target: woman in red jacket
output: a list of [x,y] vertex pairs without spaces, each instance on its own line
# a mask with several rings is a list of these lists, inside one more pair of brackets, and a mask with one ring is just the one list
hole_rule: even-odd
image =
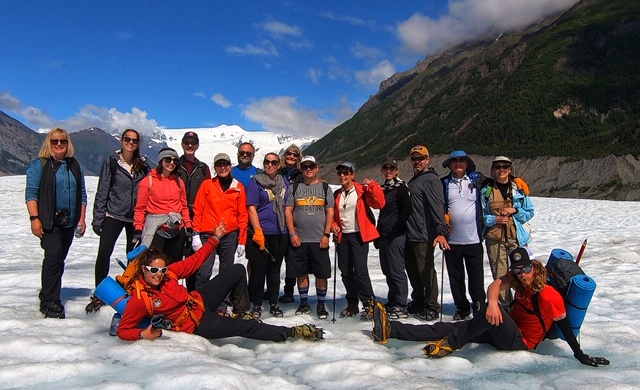
[[338,264],[346,291],[347,307],[340,313],[341,317],[349,317],[357,314],[359,309],[359,299],[364,307],[360,318],[366,320],[371,319],[369,312],[370,300],[374,295],[368,270],[367,263],[369,242],[380,237],[375,227],[375,221],[370,207],[377,209],[384,207],[385,203],[385,195],[379,184],[372,180],[365,178],[362,184],[355,182],[355,168],[352,162],[344,162],[336,167],[336,172],[342,185],[335,193],[334,221],[332,225],[332,232],[338,237],[337,246]]
[[170,148],[164,148],[158,154],[159,164],[157,168],[151,171],[149,175],[143,179],[138,186],[138,194],[134,214],[134,233],[132,242],[136,245],[140,243],[150,247],[158,249],[165,253],[170,263],[182,259],[183,246],[187,235],[191,235],[193,231],[188,207],[184,182],[178,177],[178,155],[176,151]]
[[[146,317],[162,314],[165,327],[171,330],[195,334],[210,339],[238,336],[260,340],[283,341],[290,337],[298,337],[310,340],[322,339],[322,329],[309,324],[292,327],[276,326],[255,321],[248,311],[249,303],[245,267],[241,264],[235,264],[221,272],[201,289],[189,293],[178,281],[196,272],[205,259],[214,251],[225,232],[224,225],[219,225],[201,249],[183,261],[173,263],[168,265],[166,257],[161,251],[152,248],[144,251],[136,260],[140,265],[139,273],[129,285],[128,290],[131,295],[116,334],[123,340],[132,341],[143,339],[154,339],[162,336],[162,328],[155,328],[150,324],[145,330],[136,327]],[[235,318],[219,316],[214,311],[228,294],[232,297]]]

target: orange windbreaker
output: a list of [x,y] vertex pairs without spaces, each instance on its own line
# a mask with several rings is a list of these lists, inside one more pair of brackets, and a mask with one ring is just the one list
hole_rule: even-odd
[[[367,186],[354,182],[358,198],[356,206],[356,217],[363,242],[369,242],[379,238],[379,234],[375,226],[375,222],[370,220],[368,215],[363,197],[366,197],[366,202],[368,206],[378,210],[385,206],[385,197],[384,192],[377,182],[372,182]],[[340,214],[341,207],[339,207],[342,195],[342,191],[338,191],[335,199],[334,216],[334,221],[332,227],[341,227],[340,222],[341,221]],[[338,242],[341,242],[342,236],[341,231],[338,235]]]

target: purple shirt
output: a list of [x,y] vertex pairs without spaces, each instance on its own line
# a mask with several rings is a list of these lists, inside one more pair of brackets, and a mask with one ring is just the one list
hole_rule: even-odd
[[[287,234],[287,229],[283,219],[284,228],[281,231],[278,227],[277,217],[274,211],[274,200],[276,195],[271,190],[267,190],[260,186],[254,178],[252,178],[247,189],[247,206],[252,205],[256,207],[261,227],[265,235],[270,235]],[[284,188],[281,194],[276,194],[283,198],[282,203],[283,217],[284,215],[285,203],[289,186],[289,183],[285,180]]]

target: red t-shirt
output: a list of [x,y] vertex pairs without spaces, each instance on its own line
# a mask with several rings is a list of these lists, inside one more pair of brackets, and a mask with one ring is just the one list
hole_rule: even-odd
[[[509,314],[516,323],[523,336],[523,341],[527,345],[528,349],[532,349],[545,338],[545,333],[539,320],[534,311],[530,290],[528,290],[523,297],[515,296],[516,303],[513,307]],[[545,286],[543,290],[539,293],[538,303],[543,320],[547,330],[552,326],[554,319],[566,312],[563,299],[559,293],[553,288],[549,286]],[[531,311],[529,313],[525,308]]]

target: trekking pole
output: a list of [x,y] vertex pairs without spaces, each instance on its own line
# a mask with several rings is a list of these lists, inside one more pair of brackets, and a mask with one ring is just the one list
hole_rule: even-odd
[[334,276],[333,287],[333,314],[332,323],[336,323],[335,313],[336,315],[336,295],[337,273],[337,239],[335,233],[334,235],[334,271],[333,278]]
[[[264,250],[270,258],[271,261],[274,262],[276,261],[276,259],[274,255],[265,247],[263,250]],[[255,233],[249,224],[247,227],[249,231],[250,230],[252,234],[256,234]]]
[[582,244],[576,259],[576,265],[580,265],[579,264],[582,258],[587,245],[587,239],[585,239]]
[[441,305],[440,316],[440,322],[443,322],[443,309],[442,311],[443,303],[443,288],[444,274],[445,264],[444,266],[445,260],[445,255],[444,250],[445,249],[441,248],[442,255],[441,260],[442,265],[441,266],[441,284],[440,289],[441,287],[440,293],[441,291],[440,298]]

